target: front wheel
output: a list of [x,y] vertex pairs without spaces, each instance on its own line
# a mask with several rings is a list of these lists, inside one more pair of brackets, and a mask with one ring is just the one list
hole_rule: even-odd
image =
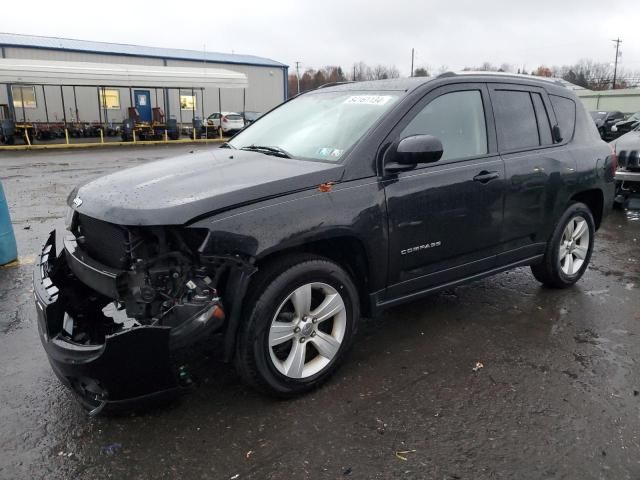
[[317,387],[331,375],[345,357],[354,335],[359,314],[359,306],[357,290],[348,274],[338,265],[324,258],[312,256],[304,256],[269,267],[261,273],[261,278],[255,282],[257,298],[252,302],[248,316],[239,337],[236,355],[236,366],[241,376],[246,383],[268,393],[283,397],[298,395]]
[[555,288],[565,288],[574,284],[582,277],[588,266],[592,254],[595,232],[595,223],[590,209],[584,203],[573,203],[565,212],[560,219],[548,244],[542,263],[531,266],[532,272],[536,279],[547,286]]

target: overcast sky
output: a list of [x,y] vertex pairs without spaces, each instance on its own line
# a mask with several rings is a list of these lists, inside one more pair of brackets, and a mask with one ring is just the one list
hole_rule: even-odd
[[131,1],[112,0],[99,2],[65,2],[53,5],[50,0],[29,0],[28,12],[21,13],[16,5],[0,17],[0,31],[200,50],[243,53],[268,57],[293,66],[299,60],[304,68],[338,64],[348,69],[354,62],[394,65],[405,75],[409,75],[411,47],[416,49],[416,66],[428,66],[436,70],[443,64],[451,70],[477,66],[486,61],[496,64],[506,63],[531,70],[541,64],[557,65],[574,63],[583,58],[612,63],[614,59],[614,44],[610,41],[618,36],[623,40],[621,64],[624,69],[640,71],[640,2],[628,0],[549,0],[527,1],[503,0],[321,0],[251,0],[145,3],[154,8],[140,8]]

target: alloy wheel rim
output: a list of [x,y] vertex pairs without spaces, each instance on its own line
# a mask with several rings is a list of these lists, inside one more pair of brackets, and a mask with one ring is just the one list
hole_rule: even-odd
[[590,246],[590,234],[588,224],[585,218],[581,216],[576,216],[571,219],[566,226],[560,243],[559,252],[559,260],[562,271],[567,275],[572,276],[578,273],[583,266]]
[[346,306],[342,297],[334,287],[324,283],[315,282],[302,285],[289,294],[276,311],[269,328],[268,343],[271,361],[278,371],[289,378],[302,379],[315,375],[328,366],[336,356],[342,344],[345,334],[347,322]]

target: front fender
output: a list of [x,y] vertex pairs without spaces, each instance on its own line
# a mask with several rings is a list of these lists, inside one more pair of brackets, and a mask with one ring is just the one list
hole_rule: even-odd
[[343,237],[353,237],[361,242],[367,255],[370,267],[370,282],[373,289],[383,288],[386,279],[388,234],[384,190],[375,177],[335,185],[330,191],[308,190],[237,209],[199,221],[190,226],[197,228],[208,228],[209,234],[201,249],[202,254],[222,252],[236,254],[259,260],[269,255],[313,242]]

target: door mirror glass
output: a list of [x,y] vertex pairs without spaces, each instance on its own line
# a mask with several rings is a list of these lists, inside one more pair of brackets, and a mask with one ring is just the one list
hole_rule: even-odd
[[437,161],[443,156],[443,146],[441,141],[433,135],[414,135],[402,139],[398,144],[393,159],[396,163],[403,165],[414,165],[420,163],[428,163]]

